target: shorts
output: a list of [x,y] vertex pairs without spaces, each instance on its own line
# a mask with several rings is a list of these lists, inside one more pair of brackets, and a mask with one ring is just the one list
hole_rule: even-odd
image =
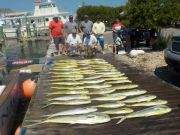
[[59,44],[65,44],[65,40],[64,37],[56,37],[58,38],[53,38],[55,46],[56,46],[56,50],[59,51]]

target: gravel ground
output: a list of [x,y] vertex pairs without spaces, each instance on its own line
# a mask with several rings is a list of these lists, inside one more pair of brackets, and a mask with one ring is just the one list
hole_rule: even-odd
[[156,68],[162,67],[167,65],[164,59],[164,52],[162,51],[158,52],[146,52],[146,53],[142,55],[137,55],[139,56],[135,57],[132,58],[127,55],[120,55],[117,57],[123,57],[121,58],[131,64],[135,65],[138,69],[142,69],[149,72],[154,72]]

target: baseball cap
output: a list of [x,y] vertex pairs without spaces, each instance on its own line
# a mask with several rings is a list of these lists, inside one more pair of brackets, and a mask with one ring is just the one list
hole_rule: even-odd
[[88,30],[85,34],[86,36],[91,35],[91,32],[89,31]]
[[88,18],[89,16],[88,15],[84,15],[84,18]]

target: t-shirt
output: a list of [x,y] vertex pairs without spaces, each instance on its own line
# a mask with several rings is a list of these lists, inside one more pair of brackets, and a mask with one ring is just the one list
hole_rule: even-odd
[[71,34],[69,34],[66,41],[69,45],[77,45],[78,43],[82,43],[82,41],[79,35],[77,33],[76,36],[74,36]]
[[88,32],[89,30],[91,33],[92,30],[93,22],[88,20],[86,23],[86,21],[82,21],[80,24],[80,27],[84,33]]
[[103,34],[105,31],[105,24],[102,22],[98,23],[96,21],[93,25],[92,31],[96,34]]
[[64,24],[65,26],[65,30],[67,35],[71,34],[71,33],[73,29],[77,29],[78,28],[77,23],[73,21],[74,22],[70,22],[68,21]]
[[49,28],[51,32],[51,34],[53,38],[62,37],[64,36],[62,30],[64,27],[64,26],[62,22],[63,21],[58,20],[58,22],[56,22],[53,20],[52,20],[49,25]]
[[90,38],[85,37],[83,44],[83,45],[90,46],[95,45],[93,44],[97,43],[97,39],[94,35],[90,35]]
[[117,23],[113,25],[112,28],[113,31],[117,31],[121,30],[122,26],[123,27],[125,26],[121,23]]

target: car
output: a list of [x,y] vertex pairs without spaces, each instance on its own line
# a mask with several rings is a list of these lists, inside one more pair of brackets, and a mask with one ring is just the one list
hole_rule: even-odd
[[176,36],[173,36],[170,44],[165,50],[164,52],[164,56],[165,60],[168,65],[169,66],[174,68],[175,70],[176,71],[180,73],[180,35]]

